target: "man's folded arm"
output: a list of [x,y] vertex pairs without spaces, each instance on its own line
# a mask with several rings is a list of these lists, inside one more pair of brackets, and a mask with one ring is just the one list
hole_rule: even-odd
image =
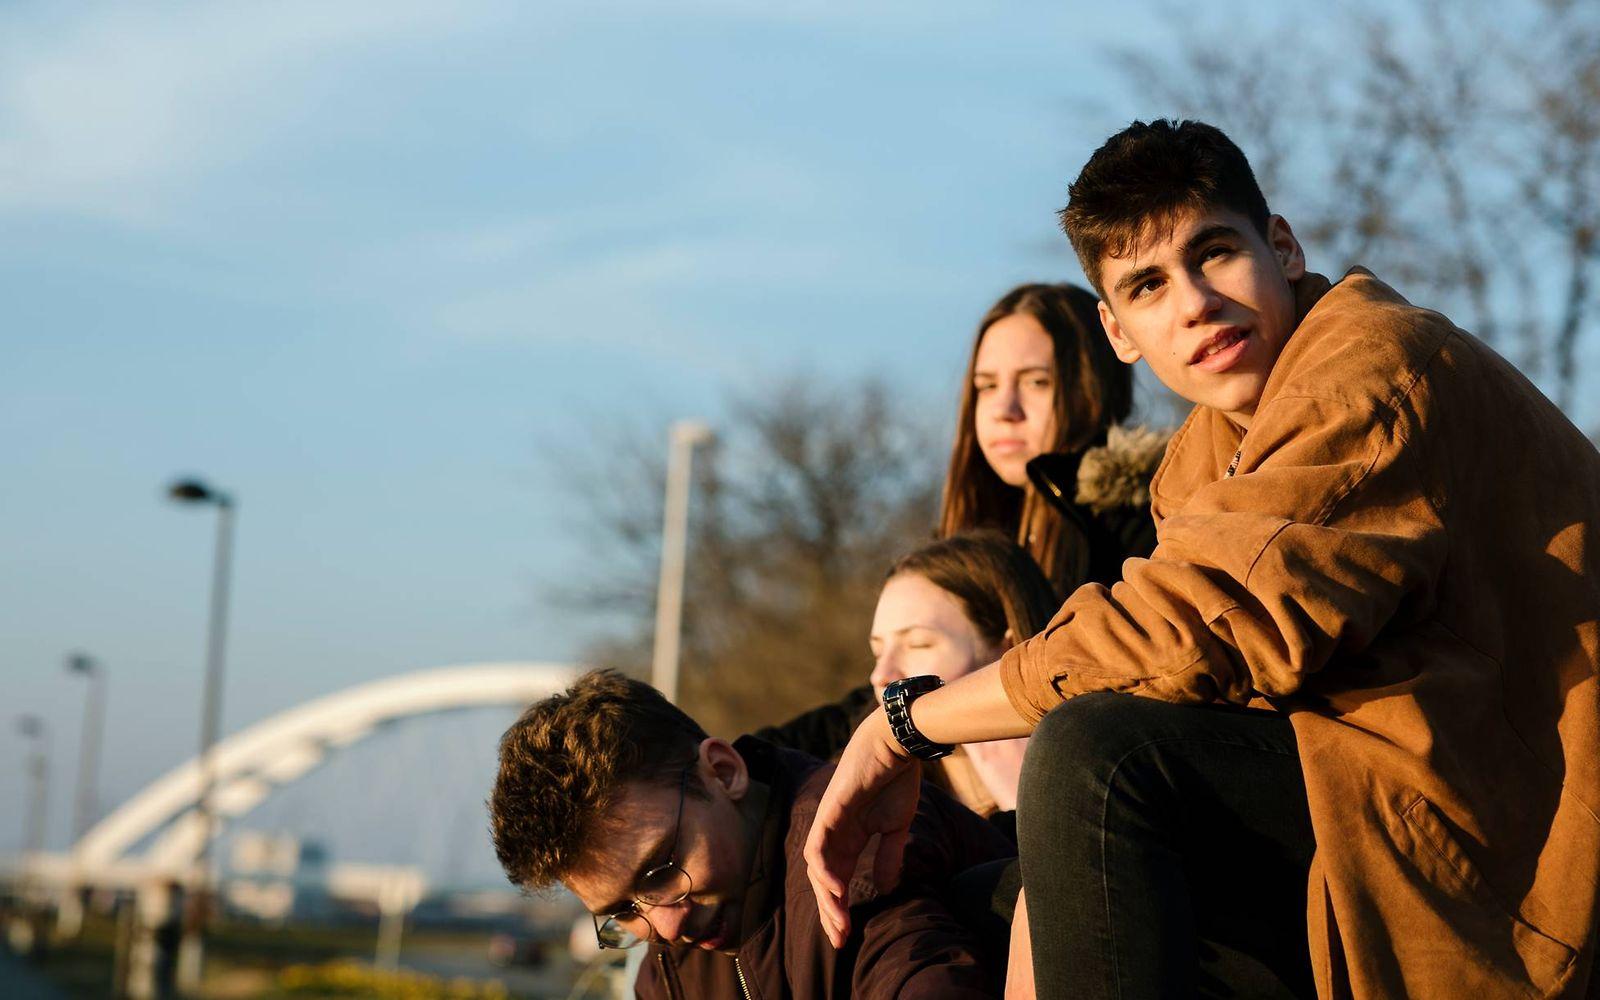
[[1000,996],[1001,975],[993,965],[984,965],[975,937],[936,896],[910,894],[933,891],[932,887],[907,885],[888,896],[858,907],[856,919],[861,921],[861,943],[853,965],[851,996],[865,1000],[974,1000]]
[[1109,589],[1092,585],[1075,592],[1042,633],[1008,652],[1001,662],[1002,680],[1017,710],[1035,721],[1062,699],[1090,691],[1117,690],[1179,702],[1247,702],[1257,695],[1287,696],[1337,654],[1358,653],[1398,614],[1428,601],[1445,554],[1443,527],[1429,499],[1422,454],[1412,439],[1418,422],[1371,400],[1295,395],[1276,398],[1258,412],[1246,439],[1239,474],[1205,485],[1160,525],[1158,546],[1148,559],[1127,561],[1123,580]]

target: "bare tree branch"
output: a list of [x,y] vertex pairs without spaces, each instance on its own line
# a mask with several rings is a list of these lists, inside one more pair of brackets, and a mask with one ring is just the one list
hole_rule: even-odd
[[1600,322],[1600,5],[1574,0],[1532,0],[1492,6],[1480,0],[1403,0],[1380,11],[1354,9],[1336,29],[1309,34],[1282,20],[1242,31],[1237,24],[1198,26],[1187,16],[1178,60],[1128,55],[1123,64],[1132,82],[1172,114],[1204,118],[1221,126],[1247,151],[1271,205],[1285,205],[1298,233],[1332,274],[1356,263],[1367,264],[1417,302],[1443,310],[1507,353],[1569,412],[1592,375],[1579,361]]
[[[797,378],[762,396],[734,398],[717,445],[696,467],[683,638],[682,701],[713,732],[733,735],[809,708],[863,682],[871,668],[865,641],[882,574],[894,558],[930,535],[943,450],[925,429],[890,408],[884,388],[869,382],[828,386]],[[562,479],[574,489],[574,507],[589,514],[583,530],[599,556],[562,602],[565,606],[616,621],[618,609],[626,611],[621,623],[590,646],[589,660],[643,672],[649,656],[660,531],[661,460],[655,457],[636,458],[629,488],[618,490],[612,461]],[[658,457],[664,449],[662,433],[635,434],[621,452]],[[610,486],[608,503],[596,505],[593,490]]]

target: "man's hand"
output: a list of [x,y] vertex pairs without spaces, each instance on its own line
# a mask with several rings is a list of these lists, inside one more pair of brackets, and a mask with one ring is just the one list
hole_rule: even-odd
[[880,891],[888,891],[898,879],[919,795],[920,763],[907,756],[891,732],[882,708],[864,719],[847,746],[819,804],[804,852],[824,931],[835,948],[842,947],[849,933],[848,885],[872,836],[880,836],[873,867],[873,878]]

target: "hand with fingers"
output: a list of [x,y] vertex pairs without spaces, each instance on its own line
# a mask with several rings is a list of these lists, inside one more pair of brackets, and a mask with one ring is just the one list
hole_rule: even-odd
[[874,839],[878,838],[872,868],[874,882],[880,892],[888,892],[898,880],[911,825],[917,811],[921,773],[919,762],[908,756],[893,735],[881,708],[864,719],[848,744],[820,802],[803,852],[825,934],[836,948],[842,947],[850,932],[849,883]]

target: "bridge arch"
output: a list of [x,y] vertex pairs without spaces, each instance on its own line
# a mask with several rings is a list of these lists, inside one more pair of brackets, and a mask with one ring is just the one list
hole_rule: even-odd
[[[366,683],[287,709],[218,742],[213,750],[215,834],[230,820],[248,813],[275,789],[290,784],[321,764],[331,753],[360,741],[383,723],[402,718],[462,708],[526,704],[566,688],[581,670],[562,664],[506,662],[455,666],[425,670]],[[204,824],[196,813],[203,775],[196,757],[171,770],[113,811],[85,833],[73,848],[72,863],[82,868],[103,868],[133,861],[145,870],[185,873],[198,857],[205,837]],[[141,857],[130,857],[131,849],[157,831],[163,831]]]

